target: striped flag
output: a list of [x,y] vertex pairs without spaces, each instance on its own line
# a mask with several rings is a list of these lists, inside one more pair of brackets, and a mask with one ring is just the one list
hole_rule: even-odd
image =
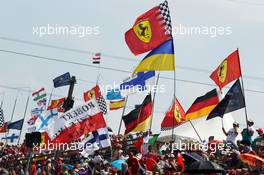
[[47,94],[46,93],[44,88],[42,88],[37,91],[32,93],[32,96],[34,101],[38,101],[46,97]]
[[110,102],[109,106],[110,110],[116,110],[124,107],[125,105],[125,99],[121,99],[121,100],[110,101]]
[[203,117],[208,115],[215,107],[219,102],[216,89],[213,89],[213,90],[209,92],[202,96],[198,97],[187,111],[185,116],[186,120],[191,120]]
[[93,64],[100,64],[101,54],[102,53],[96,53],[94,57],[92,58],[93,62]]

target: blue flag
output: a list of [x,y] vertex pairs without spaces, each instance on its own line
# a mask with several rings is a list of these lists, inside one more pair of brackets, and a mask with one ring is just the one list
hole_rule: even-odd
[[134,77],[126,81],[120,85],[120,89],[123,90],[129,89],[134,87],[135,86],[140,86],[140,89],[145,90],[146,88],[146,83],[145,81],[155,76],[155,71],[149,71],[145,72],[141,72],[137,73],[138,74]]
[[240,83],[240,82],[241,81],[237,80],[230,89],[225,96],[215,108],[211,111],[206,120],[208,120],[214,118],[218,116],[222,117],[224,114],[232,112],[245,107],[245,102],[244,97]]
[[54,86],[55,88],[68,85],[70,84],[71,77],[69,72],[66,73],[54,79],[53,80]]
[[121,93],[119,89],[111,89],[113,90],[109,90],[107,93],[106,99],[109,100],[113,100],[122,99]]
[[24,119],[22,119],[15,122],[11,123],[8,124],[7,128],[9,129],[13,129],[22,130]]

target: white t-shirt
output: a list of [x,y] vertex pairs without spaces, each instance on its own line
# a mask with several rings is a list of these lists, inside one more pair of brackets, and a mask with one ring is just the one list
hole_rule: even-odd
[[236,132],[234,128],[232,128],[227,132],[227,136],[226,140],[227,142],[231,142],[235,144],[236,144],[238,134],[240,133],[238,128]]

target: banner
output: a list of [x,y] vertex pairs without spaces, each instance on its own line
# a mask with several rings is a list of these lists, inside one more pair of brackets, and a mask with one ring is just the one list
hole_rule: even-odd
[[53,119],[49,125],[47,131],[48,129],[48,134],[52,140],[54,139],[62,133],[62,131],[69,129],[72,126],[80,123],[84,121],[85,119],[90,118],[101,112],[98,105],[96,101],[96,99],[91,99],[91,100],[84,104],[74,108],[61,115],[60,116]]

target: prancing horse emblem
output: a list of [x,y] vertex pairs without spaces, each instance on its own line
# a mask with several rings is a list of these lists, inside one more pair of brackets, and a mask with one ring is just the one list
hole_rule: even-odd
[[217,76],[218,74],[218,78],[221,83],[224,83],[226,79],[227,71],[227,60],[224,60],[221,64],[218,69]]
[[146,20],[142,21],[133,27],[133,29],[138,38],[142,41],[146,43],[149,43],[150,42],[152,37],[152,33],[151,29],[150,22]]

